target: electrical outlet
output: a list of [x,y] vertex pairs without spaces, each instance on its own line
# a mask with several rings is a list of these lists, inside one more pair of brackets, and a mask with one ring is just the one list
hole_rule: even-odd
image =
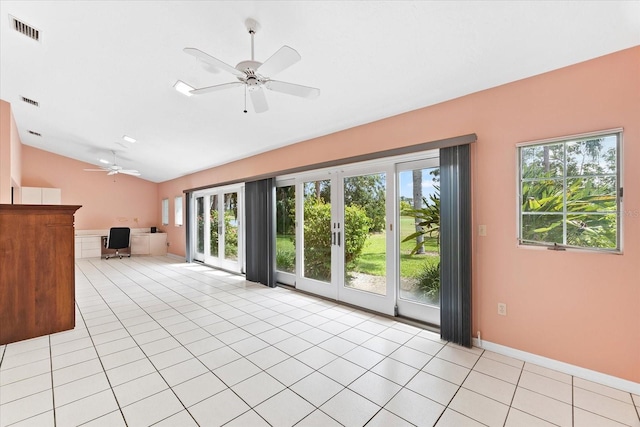
[[507,305],[504,303],[498,303],[498,314],[504,316],[508,315],[507,314]]

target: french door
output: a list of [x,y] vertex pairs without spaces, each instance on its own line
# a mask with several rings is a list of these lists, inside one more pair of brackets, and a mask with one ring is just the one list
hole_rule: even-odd
[[299,289],[387,314],[393,315],[395,298],[393,257],[386,256],[393,253],[394,238],[393,227],[393,199],[387,196],[395,186],[393,170],[386,167],[370,167],[308,176],[298,180],[296,190],[296,222],[301,226],[296,228],[296,285]]
[[195,238],[194,259],[215,267],[219,267],[234,272],[243,272],[244,252],[243,220],[244,216],[243,205],[243,188],[238,186],[206,190],[194,194],[196,219]]
[[[440,324],[439,236],[437,226],[439,222],[439,164],[438,151],[433,151],[416,158],[397,158],[367,166],[352,165],[341,170],[326,171],[278,180],[276,187],[276,277],[278,282],[293,285],[302,290],[390,315],[396,314],[436,325]],[[415,218],[415,211],[421,209],[430,214],[434,231],[425,230],[420,237],[414,236],[420,229]]]

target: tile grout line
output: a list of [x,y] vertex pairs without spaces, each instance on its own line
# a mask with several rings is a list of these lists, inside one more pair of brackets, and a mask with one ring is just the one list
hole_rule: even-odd
[[[361,377],[367,373],[369,372],[373,372],[375,375],[375,372],[371,371],[371,369],[379,364],[379,363],[388,358],[392,358],[391,359],[403,364],[404,365],[406,365],[404,362],[394,359],[391,357],[389,356],[394,352],[392,352],[388,355],[383,354],[373,350],[367,348],[367,349],[382,355],[383,357],[384,355],[384,359],[383,359],[371,368],[367,369],[363,373],[348,384],[348,385],[344,386],[340,383],[337,384],[340,384],[343,388],[343,389],[337,393],[336,394],[336,395],[345,390],[346,389],[349,389],[351,391],[354,391],[348,388],[350,384],[351,384],[356,381]],[[309,348],[317,347],[322,349],[326,351],[328,351],[318,346],[323,342],[327,341],[330,339],[334,337],[339,337],[340,339],[339,335],[349,330],[354,329],[360,331],[362,330],[357,329],[356,326],[362,323],[367,320],[370,320],[370,318],[368,319],[363,319],[362,322],[361,322],[356,325],[351,326],[345,324],[345,326],[349,326],[346,330],[339,333],[340,334],[335,334],[331,333],[332,337],[326,339],[317,344],[311,343],[312,345],[313,346]],[[407,381],[405,385],[400,385],[401,388],[387,401],[387,403],[395,397],[402,389],[406,388],[406,384],[408,384],[411,380],[417,376],[419,372],[421,372],[422,367],[421,369],[417,369],[417,370],[417,372]],[[373,336],[367,340],[367,341],[375,337],[379,337],[383,339],[387,339],[383,337],[380,337],[380,333],[381,334],[391,328],[392,328],[393,325],[389,325],[389,326],[380,324],[386,328],[382,330],[376,334],[372,334]],[[285,388],[288,389],[309,403],[313,406],[332,418],[329,414],[327,414],[318,407],[317,407],[310,402],[302,396],[299,395],[293,390],[288,386],[285,385]],[[406,343],[407,342],[411,339],[418,336],[419,332],[417,333],[413,333],[411,337],[403,343],[398,343],[394,341],[390,341],[392,342],[399,345],[399,348],[403,347]],[[320,371],[310,366],[309,367],[314,370],[310,374],[306,375],[298,380],[293,384],[295,384],[300,381],[302,381],[302,380],[315,372],[317,372],[323,375]],[[448,342],[446,343],[445,343],[435,355],[430,355],[431,357],[429,360],[429,361],[436,357],[436,355],[441,352],[443,348],[447,346]],[[348,360],[343,358],[344,354],[342,355],[336,355],[336,359],[333,360],[340,359],[342,359],[350,363],[354,363],[349,361]],[[288,355],[288,352],[287,355],[291,358],[293,358],[298,361],[306,365],[307,366],[305,363],[296,358],[295,359],[295,355]],[[337,321],[338,323],[342,323],[335,319],[327,318],[328,320],[324,323],[328,323],[330,321]],[[478,358],[474,364],[474,367],[476,363],[477,363],[484,351],[484,349],[478,356]],[[356,392],[353,393],[355,393],[359,396],[369,401],[370,401],[367,397],[363,396]],[[384,406],[380,406],[380,408],[373,416],[372,418],[379,412],[384,408]],[[264,318],[266,319],[260,319],[258,320],[264,322],[268,323],[268,318]],[[282,340],[270,345],[271,347],[275,347],[276,344],[285,340]],[[278,326],[277,326],[270,324],[271,325],[275,328],[273,329],[279,329],[283,330]],[[320,326],[322,325],[314,326],[311,325],[313,329],[314,328],[320,329]],[[249,333],[254,337],[260,339],[257,335]],[[279,313],[270,317],[274,317],[278,315],[279,314],[285,314],[286,312],[282,313]],[[225,343],[226,346],[231,348],[230,345],[235,343],[236,342],[229,344],[227,344]],[[250,378],[259,374],[256,374],[252,376],[243,380],[244,381],[245,381]],[[335,397],[335,395],[325,401],[323,404],[330,400],[331,398]],[[473,371],[473,367],[471,367],[467,376],[468,376],[471,371],[472,369]],[[261,371],[266,373],[268,375],[270,374],[264,370],[261,369]],[[433,400],[429,398],[418,393],[420,395],[430,400]],[[225,320],[230,322],[233,323],[230,319],[225,319]],[[222,302],[228,305],[230,305],[230,304],[224,301]],[[401,418],[399,415],[392,412],[391,413],[393,414],[400,417]],[[425,362],[423,369],[425,365],[429,363],[430,362]],[[448,406],[448,404],[446,405],[442,405],[445,406],[445,410]],[[413,366],[409,365],[406,366],[408,366],[415,369]],[[377,403],[373,402],[376,406],[379,406]],[[360,344],[355,347],[361,347],[361,344]],[[245,314],[251,315],[251,313],[244,312],[247,313]],[[292,317],[293,321],[298,320],[294,318],[293,318]],[[246,358],[246,356],[242,355],[240,355],[244,358]],[[462,387],[460,384],[458,387],[458,389]],[[309,315],[317,314],[319,313],[313,313]],[[275,378],[274,379],[279,382],[281,382]],[[249,405],[247,406],[249,406],[253,409],[254,408]],[[281,393],[282,391],[279,392],[279,393],[275,393],[277,394]],[[323,317],[325,317],[320,314],[319,315]],[[335,353],[329,352],[331,353],[335,355]],[[220,366],[221,367],[226,365],[227,364]],[[322,366],[326,366],[328,364],[326,364]],[[344,315],[348,314],[349,313],[345,313]],[[350,312],[354,311],[356,310],[352,310]],[[234,363],[232,362],[234,361],[230,362],[228,363]],[[240,396],[237,397],[241,398],[244,401]],[[334,307],[332,307],[328,308],[329,309]],[[300,321],[301,321],[304,323],[301,319]],[[361,332],[365,332],[367,331],[363,331]],[[397,349],[393,351],[395,352]],[[328,363],[332,363],[334,362],[330,362]],[[334,380],[332,379],[332,381],[336,381]],[[238,384],[234,384],[234,386],[236,385]],[[243,311],[242,309],[239,310]],[[296,335],[291,334],[294,336]],[[270,398],[273,397],[272,395]],[[241,415],[238,416],[242,416],[242,413]],[[309,413],[307,416],[310,415]],[[243,327],[238,327],[241,328]],[[399,331],[402,332],[404,331]],[[420,350],[415,350],[418,351]],[[451,401],[453,398],[452,396],[452,398]]]
[[575,403],[575,387],[574,383],[575,379],[574,376],[571,376],[571,403],[572,407],[571,411],[572,423],[572,427],[575,427],[575,414],[576,410]]
[[507,414],[505,418],[505,420],[503,424],[503,427],[505,427],[510,414],[515,396],[518,390],[518,389],[524,370],[525,363],[523,362],[522,366],[520,369],[520,371],[517,382],[516,382],[514,391],[508,406]]
[[[51,335],[48,336],[49,348],[49,353],[50,371],[51,389],[52,403],[53,419],[53,423],[54,427],[57,425],[56,412],[55,395],[55,391],[53,376],[53,360],[51,340]],[[75,303],[74,305],[74,311],[75,309]]]
[[[299,396],[310,404],[314,407],[333,419],[329,414],[327,414],[318,407],[313,404],[303,397],[298,394],[288,386],[284,385],[276,378],[273,379],[277,381],[281,384],[287,389]],[[247,403],[243,398],[235,393],[235,390],[232,389],[232,387],[238,384],[234,384],[233,386],[227,386],[228,390],[229,389],[248,406],[255,412],[254,407],[259,405],[252,406]],[[326,351],[328,351],[318,346],[323,342],[327,341],[330,339],[334,337],[339,337],[339,334],[332,334],[331,333],[332,337],[326,339],[317,344],[311,343],[309,343],[313,345],[308,349],[315,347],[318,347]],[[315,372],[317,372],[323,375],[322,373],[310,366],[308,367],[314,370],[310,374],[306,375],[295,382],[294,384],[302,380]],[[346,330],[341,332],[342,333],[346,332],[347,330],[356,329],[356,326],[360,324],[369,319],[363,319],[362,322],[361,322],[356,325],[352,326],[344,324],[344,325],[349,327]],[[258,321],[269,323],[268,320],[271,317],[275,317],[281,314],[285,314],[286,312],[282,313],[278,313],[273,316],[271,316],[267,318],[262,319],[258,319]],[[393,326],[385,326],[387,327],[376,334],[371,334],[374,336],[368,339],[370,339],[376,336],[378,336]],[[295,359],[295,355],[289,355],[289,354],[285,352],[289,357],[289,358],[293,358],[301,363],[302,363],[307,366],[305,363],[296,358]],[[266,343],[270,345],[269,346],[277,348],[276,344],[289,338],[284,339],[276,342],[272,344],[268,343]],[[370,369],[368,369],[360,376],[352,381],[350,384],[354,382],[363,375],[370,371]],[[335,319],[327,318],[327,323],[330,321],[337,321],[338,323],[342,323]],[[262,369],[263,368],[257,367],[261,369],[260,370],[260,371],[265,373],[271,377],[273,378],[269,373]],[[234,349],[230,346],[235,343],[237,342],[233,342],[234,343],[228,344],[225,343],[225,346],[231,348],[232,350]],[[279,329],[285,331],[279,327],[272,324],[269,324],[274,327],[272,328],[275,329]],[[232,319],[236,317],[240,317],[241,316],[236,316],[230,319],[225,319],[225,321],[228,321],[232,323]],[[335,394],[337,395],[345,389],[348,389],[348,385],[342,387],[344,389],[339,392]],[[250,333],[252,337],[260,339],[256,334]],[[245,381],[259,374],[258,372],[257,374],[251,376],[251,377],[247,378],[242,381],[239,382],[241,382]],[[241,353],[242,358],[246,359],[246,356],[247,356],[254,353],[256,353],[254,352],[247,355],[243,355]],[[219,366],[218,368],[222,367],[234,362],[235,361],[233,361],[223,365]],[[227,302],[223,301],[223,303],[237,309],[237,308],[232,306]],[[246,315],[251,315],[251,313],[244,312],[241,308],[238,310],[243,311]],[[340,358],[341,360],[343,356],[338,355],[336,355],[336,359]],[[313,328],[319,328],[320,325],[314,327],[314,326],[310,325],[312,329]],[[417,333],[413,333],[411,338],[417,336]],[[370,400],[363,396],[362,396],[358,393],[355,393],[368,400]],[[355,310],[351,310],[350,312],[343,314],[344,315],[348,314]],[[296,321],[298,319],[292,318],[291,317],[292,321]],[[238,328],[242,329],[241,325],[235,327]],[[243,415],[245,413],[238,415],[239,416],[235,418],[237,418]],[[354,363],[344,359],[342,359],[350,363]],[[395,343],[400,345],[400,347],[405,344],[403,344]],[[327,401],[334,397],[335,397],[335,395],[328,399],[327,400]],[[381,407],[380,406],[380,410],[377,411],[376,414],[383,408]],[[308,316],[315,314],[319,314],[317,313],[312,313]],[[281,392],[276,393],[276,395],[280,393],[285,390],[279,391]],[[269,398],[265,399],[265,401],[272,397],[274,396],[270,396]],[[385,355],[384,354],[385,358],[390,357]],[[414,376],[419,372],[421,371],[419,369],[418,371]],[[209,371],[215,375],[210,369]],[[222,382],[226,385],[227,385],[223,380]],[[161,285],[166,287],[166,285],[161,284]],[[194,301],[190,300],[190,301],[195,303]],[[330,309],[334,307],[332,307],[327,308]],[[293,311],[296,308],[292,308]],[[296,336],[292,334],[291,334],[289,335]],[[400,363],[404,363],[399,361],[398,361]],[[241,340],[237,341],[238,342],[243,340]],[[400,386],[402,387],[401,389],[405,387]],[[325,316],[319,315],[323,317]],[[193,356],[197,358],[195,355]],[[264,402],[260,402],[260,404],[262,403]],[[215,335],[211,335],[214,336],[215,338]],[[301,353],[300,351],[298,354]],[[334,354],[335,356],[335,353],[331,353]],[[430,357],[433,358],[434,356]],[[336,380],[331,379],[334,381]],[[338,383],[341,385],[343,384]],[[323,404],[326,403],[325,401]],[[371,402],[374,403],[375,405],[375,402]],[[307,416],[310,415],[309,413]],[[189,351],[188,348],[187,351]],[[259,350],[255,351],[259,351],[261,350]],[[426,361],[425,366],[427,362]],[[258,415],[260,415],[259,412]],[[341,317],[343,316],[338,316]],[[381,325],[384,326],[386,325]],[[361,331],[364,332],[366,331]],[[373,351],[375,350],[370,350]],[[241,359],[236,359],[239,360]],[[328,362],[331,363],[333,362]]]
[[[125,423],[125,426],[128,426],[127,420],[124,417],[121,406],[115,393],[112,385],[100,356],[97,350],[92,334],[87,325],[82,312],[80,305],[76,302],[80,316],[84,325],[87,330],[87,333],[92,343],[94,351],[95,351],[103,373],[107,381],[110,390],[113,396],[118,407],[120,413]],[[80,268],[80,271],[95,290],[97,290],[85,273]],[[103,414],[91,420],[86,421],[84,424],[100,418],[108,414]],[[98,292],[101,298],[103,297]],[[106,301],[102,300],[106,303]],[[97,392],[96,394],[101,392]],[[89,396],[85,396],[85,398]]]
[[[169,384],[160,371],[137,341],[135,339],[128,330],[126,326],[122,322],[122,321],[113,310],[109,303],[105,300],[103,296],[97,288],[93,284],[89,278],[87,278],[91,285],[100,296],[109,309],[118,320],[122,327],[127,333],[131,339],[135,342],[137,346],[154,368],[156,373],[160,376],[167,386],[168,388],[173,394],[197,425],[200,425],[197,421],[189,411],[182,401],[176,394],[171,385]],[[123,409],[115,393],[114,387],[111,385],[111,381],[106,373],[106,369],[105,369],[100,356],[96,349],[97,354],[106,377],[119,409],[126,426],[128,422],[124,415]],[[166,391],[162,389],[160,392],[154,393],[139,400],[131,403],[126,406],[132,405],[147,398],[154,396],[160,393]],[[152,318],[152,316],[134,300],[130,296],[126,296],[137,306],[148,315]],[[157,422],[160,422],[177,414],[182,411],[178,411],[177,413],[171,414],[163,419]],[[163,330],[168,333],[173,337],[173,334],[170,334],[163,326],[158,323]],[[124,384],[133,381],[143,377],[139,377],[123,383]],[[110,282],[119,289],[121,288],[113,282]],[[100,270],[92,263],[97,270],[103,272]],[[90,338],[92,334],[89,332]],[[95,343],[94,346],[95,349]]]
[[[269,424],[271,423],[254,409],[270,399],[285,391],[292,393],[310,405],[311,411],[302,417],[296,424],[302,423],[318,410],[317,416],[326,417],[339,423],[337,419],[325,412],[328,409],[340,418],[344,418],[330,407],[319,409],[334,398],[336,403],[344,402],[335,397],[348,389],[352,395],[366,400],[379,407],[362,425],[369,423],[381,414],[383,409],[404,420],[403,415],[412,418],[411,412],[399,411],[403,416],[390,411],[384,407],[395,398],[403,390],[411,392],[431,401],[436,401],[424,395],[429,389],[413,387],[410,389],[406,386],[423,372],[450,384],[450,381],[423,369],[434,360],[440,360],[469,370],[459,384],[435,421],[436,423],[442,421],[445,412],[449,409],[457,414],[476,421],[476,418],[463,414],[450,408],[452,402],[463,387],[465,390],[471,390],[463,386],[473,371],[504,382],[502,378],[512,378],[513,371],[505,367],[516,365],[486,356],[488,353],[482,349],[479,353],[469,351],[477,357],[470,368],[467,367],[469,361],[467,357],[458,358],[458,352],[466,349],[460,349],[449,342],[442,343],[426,337],[429,335],[420,335],[421,332],[418,326],[414,331],[398,327],[395,322],[377,322],[376,316],[361,317],[357,308],[349,310],[331,304],[322,304],[311,299],[296,300],[285,293],[276,292],[267,295],[257,287],[250,286],[251,282],[244,281],[231,283],[199,271],[184,272],[184,274],[170,263],[150,258],[149,259],[136,259],[134,263],[94,263],[90,261],[85,264],[82,273],[85,280],[81,281],[80,304],[76,301],[78,316],[84,324],[84,330],[91,341],[94,351],[97,353],[97,346],[116,342],[121,339],[131,339],[134,346],[131,349],[137,348],[159,375],[173,394],[197,425],[198,422],[172,388],[205,374],[212,373],[226,388],[224,390],[230,390],[235,398],[247,405],[247,410],[235,416],[224,423],[232,423],[250,413]],[[146,351],[138,343],[131,331],[140,331],[135,336],[157,330],[167,334],[167,337],[177,341],[176,349],[186,350],[184,356],[188,354],[192,357],[174,363],[179,357],[163,358],[172,364],[163,368],[165,370],[188,361],[197,361],[206,368],[205,372],[183,381],[182,378],[189,376],[184,374],[178,376],[180,382],[171,387],[166,379]],[[326,399],[317,406],[293,389],[294,386],[316,372],[339,384],[339,391]],[[247,403],[232,387],[264,373],[284,387],[276,393],[264,393],[270,395],[253,406]],[[379,401],[385,400],[385,403],[379,404],[350,388],[353,384],[369,374],[378,375],[400,388],[387,399],[386,393],[381,395],[386,399],[381,399],[370,393],[367,394]],[[50,334],[47,338],[54,425],[60,421],[57,419],[53,378],[53,340],[59,343],[55,345],[64,345],[65,342],[74,343],[66,348],[57,347],[56,352],[66,350],[66,353],[57,354],[56,358],[76,351],[86,350],[82,348],[68,350],[86,344],[78,341],[87,338],[79,335],[82,331],[80,328],[76,337],[75,333],[68,336],[72,339],[60,342]],[[227,383],[213,371],[236,361],[245,361],[257,366],[257,373],[234,383],[233,386],[227,386]],[[309,368],[311,371],[288,386],[275,377],[266,370],[290,359]],[[211,369],[199,359],[204,355],[218,350],[217,348],[197,356],[193,353],[203,349],[214,347],[218,343],[224,348],[236,352],[239,358]],[[401,384],[373,371],[374,368],[386,360],[417,370]],[[319,371],[328,365],[339,360],[341,364],[355,363],[363,372],[345,385],[343,385],[344,380],[349,380],[350,375],[336,377],[341,378],[340,382]],[[540,389],[540,392],[522,386],[525,371],[550,380],[561,381],[537,372],[527,371],[525,362],[520,366],[519,374],[511,397],[503,425],[508,425],[507,421],[512,409],[518,409],[512,406],[519,388],[559,402],[564,402],[545,394],[547,389]],[[576,425],[575,392],[583,389],[594,395],[594,398],[609,398],[619,402],[627,403],[621,396],[615,394],[608,395],[607,389],[593,389],[598,391],[576,386],[576,377],[570,376],[572,426]],[[247,358],[256,353],[265,349],[279,350],[286,358],[264,369]],[[197,320],[208,316],[217,316],[215,323],[227,323],[232,328],[215,334],[204,328],[210,325],[201,326]],[[349,353],[356,349],[366,350],[376,354],[364,367],[346,358]],[[303,358],[318,367],[317,369],[303,362],[299,355],[315,348],[331,354],[331,361],[318,366],[324,357],[310,358],[308,355]],[[99,354],[96,355],[126,426],[128,424]],[[438,344],[440,347],[433,355],[416,349],[423,348],[431,351],[432,347],[418,340],[414,341],[416,348],[407,345],[408,342],[418,337]],[[492,374],[474,370],[483,358],[496,363],[496,366],[490,366]],[[8,355],[14,353],[7,345],[0,347],[0,368],[10,360]],[[267,342],[259,336],[269,331],[287,334],[285,339],[272,335]],[[640,419],[640,405],[636,405],[632,394],[629,394],[635,415]],[[143,322],[126,326],[127,319],[146,316]],[[201,345],[200,347],[186,348],[194,343],[212,338],[219,340]],[[152,322],[159,329],[143,330],[144,327],[134,329],[137,326]],[[200,332],[179,338],[182,334],[187,334],[192,331],[206,331],[206,337],[195,341],[190,341],[203,335]],[[245,340],[263,340],[265,347],[254,350],[258,341],[241,344]],[[307,339],[300,337],[300,331],[317,331],[323,334],[308,335]],[[116,354],[129,349],[113,351],[123,345],[114,345],[103,350]],[[216,337],[235,330],[242,335],[228,335],[224,342]],[[352,349],[344,351],[344,341],[335,340],[336,337],[355,345]],[[106,416],[115,416],[115,410],[85,422],[89,423]],[[194,329],[183,330],[177,327],[171,327],[185,322],[184,326],[194,326]],[[154,422],[161,423],[181,413],[181,410],[162,419]],[[107,330],[109,323],[117,321],[120,327],[112,330]],[[371,344],[372,348],[364,347],[364,344],[377,337],[380,341]],[[69,359],[60,360],[62,364],[80,359],[76,356],[71,356]],[[115,333],[116,331],[125,331],[112,336],[104,336],[100,341],[98,337],[103,334]],[[132,405],[166,390],[151,394],[130,404]],[[503,403],[481,392],[474,392],[488,399]],[[525,412],[527,415],[547,422],[549,420]],[[193,406],[216,395],[216,393],[190,405]],[[371,329],[362,324],[372,322],[380,326],[375,327],[371,324]],[[268,326],[267,331],[257,327],[257,324]],[[303,322],[304,318],[315,316],[310,320],[312,323]],[[398,346],[391,351],[388,350],[391,343]],[[452,388],[447,386],[442,391],[450,393]],[[247,395],[243,390],[239,390],[251,400],[254,394]],[[169,319],[181,321],[176,323],[170,323],[164,319]],[[457,352],[448,351],[443,354],[445,346]],[[105,339],[109,341],[96,345],[95,338],[98,342]],[[608,416],[597,413],[592,414],[610,419]],[[407,349],[396,356],[391,356],[400,350]],[[329,340],[334,340],[325,347],[321,346]],[[209,314],[200,317],[200,310]],[[165,345],[159,355],[173,349],[164,350]],[[457,362],[453,362],[445,357],[453,357]],[[85,362],[79,362],[68,365],[70,367]],[[254,314],[264,311],[258,318]],[[127,335],[121,338],[112,338],[119,335]],[[165,338],[154,339],[150,344]],[[157,319],[155,316],[170,314]],[[290,342],[284,342],[297,337],[298,339]],[[109,274],[115,273],[112,281]],[[165,310],[171,310],[171,313],[162,313]],[[314,401],[317,399],[305,392]],[[209,294],[209,290],[220,290]],[[88,351],[77,356],[88,355]],[[232,377],[240,378],[242,375],[233,375]],[[84,316],[86,315],[91,317],[85,321]],[[37,416],[45,413],[33,415],[27,419]],[[91,395],[83,396],[75,402]],[[397,335],[392,333],[393,330],[399,332]],[[303,308],[308,305],[309,312]],[[23,378],[11,382],[23,381]],[[249,328],[249,325],[256,325],[256,327]],[[92,334],[91,330],[100,331]],[[364,360],[369,360],[369,353]],[[46,361],[41,368],[46,368]],[[237,339],[239,336],[244,335],[244,338]],[[278,407],[271,405],[272,410]],[[422,353],[421,356],[412,352]],[[192,312],[195,317],[189,317]],[[175,334],[168,330],[177,331]],[[339,319],[344,317],[343,323]],[[127,383],[142,377],[135,378]],[[366,414],[365,410],[359,413]],[[92,324],[89,328],[87,322]],[[154,348],[161,349],[159,345]],[[321,326],[326,325],[326,330]],[[357,327],[362,325],[362,330]],[[370,367],[371,362],[376,362]],[[214,312],[222,309],[222,312]],[[13,362],[7,366],[13,366]],[[127,362],[123,366],[133,362]],[[505,366],[504,369],[497,366]],[[374,333],[369,331],[378,330]],[[232,378],[224,375],[227,379]],[[81,310],[80,305],[85,309]],[[248,323],[245,321],[254,320]],[[201,321],[204,324],[206,320]]]

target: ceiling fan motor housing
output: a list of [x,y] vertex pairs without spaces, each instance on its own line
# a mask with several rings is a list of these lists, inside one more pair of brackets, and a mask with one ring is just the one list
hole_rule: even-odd
[[262,63],[257,61],[247,60],[241,62],[237,64],[235,68],[240,71],[246,74],[246,78],[245,79],[238,77],[239,80],[244,82],[247,86],[250,91],[257,90],[264,80],[255,72]]
[[262,63],[258,61],[248,60],[241,62],[237,64],[235,68],[240,71],[243,72],[247,73],[249,71],[253,73],[258,69],[258,67],[262,65]]

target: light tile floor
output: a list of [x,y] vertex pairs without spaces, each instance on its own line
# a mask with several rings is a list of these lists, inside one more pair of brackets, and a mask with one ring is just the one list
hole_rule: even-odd
[[77,320],[76,329],[0,347],[0,426],[35,426],[219,426],[441,426],[639,426],[640,397],[477,348],[466,349],[440,340],[435,333],[283,288],[272,289],[245,281],[242,277],[164,257],[141,257],[128,259],[79,260],[76,265]]

